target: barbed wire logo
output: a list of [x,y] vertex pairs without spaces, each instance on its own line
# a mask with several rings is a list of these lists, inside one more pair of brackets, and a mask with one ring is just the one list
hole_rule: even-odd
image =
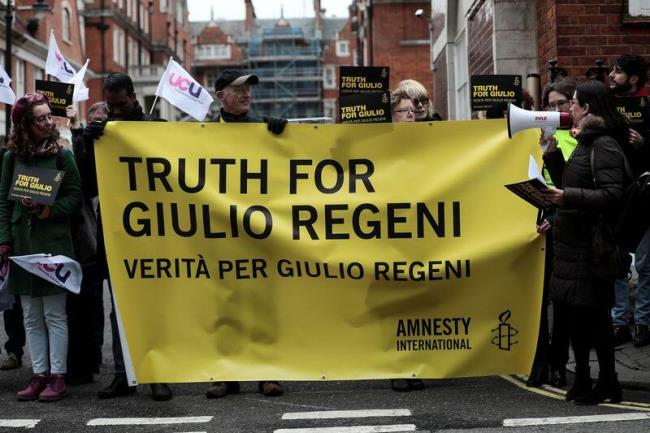
[[519,331],[510,324],[509,321],[512,315],[511,310],[507,310],[499,314],[499,326],[491,330],[493,335],[491,343],[499,348],[499,350],[504,350],[509,351],[513,345],[518,344],[519,341],[514,338],[518,335]]

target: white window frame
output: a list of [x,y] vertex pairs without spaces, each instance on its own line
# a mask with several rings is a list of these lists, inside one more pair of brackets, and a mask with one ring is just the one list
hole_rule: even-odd
[[66,2],[63,6],[62,11],[61,17],[62,23],[62,39],[69,43],[71,42],[72,16],[70,9]]
[[455,120],[468,120],[471,116],[469,96],[468,58],[467,42],[467,33],[465,28],[456,37],[454,43],[454,57],[455,115]]
[[15,61],[15,71],[16,71],[14,80],[15,84],[15,93],[18,98],[22,97],[25,93],[25,61],[17,58]]
[[323,65],[323,89],[336,89],[337,85],[336,69],[336,65]]
[[327,98],[329,99],[323,99],[323,116],[325,117],[329,117],[335,120],[337,119],[337,100],[335,99],[331,99]]
[[349,45],[350,47],[349,41],[345,40],[338,40],[340,41],[336,41],[336,53],[337,57],[349,57],[350,53]]

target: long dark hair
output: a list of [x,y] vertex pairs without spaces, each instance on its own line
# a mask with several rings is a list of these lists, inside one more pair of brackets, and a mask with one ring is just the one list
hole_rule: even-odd
[[[48,104],[44,101],[29,106],[18,123],[13,125],[9,140],[6,146],[8,150],[13,152],[23,160],[30,160],[35,156],[36,150],[41,143],[37,143],[35,138],[32,133],[31,127],[35,119],[33,112],[34,107],[43,104]],[[59,143],[60,137],[59,130],[54,124],[49,137],[47,138],[48,142],[52,142]]]
[[595,116],[602,117],[607,128],[607,133],[616,139],[622,146],[626,143],[629,130],[627,118],[618,112],[613,101],[613,95],[608,90],[603,83],[597,80],[589,80],[578,85],[576,89],[576,98],[581,107],[589,103],[589,113]]

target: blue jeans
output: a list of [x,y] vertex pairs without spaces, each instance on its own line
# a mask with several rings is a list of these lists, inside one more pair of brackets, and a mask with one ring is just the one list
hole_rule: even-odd
[[33,373],[38,374],[48,373],[57,374],[66,374],[66,365],[68,338],[68,331],[66,311],[66,293],[41,297],[21,296],[24,318],[24,322],[28,346],[32,363]]
[[[635,266],[636,270],[639,275],[635,300],[636,306],[634,312],[635,325],[650,326],[650,226],[646,231],[636,250],[635,259]],[[615,303],[611,313],[614,326],[624,326],[628,325],[627,316],[629,309],[629,286],[627,280],[623,279],[618,279],[615,284]]]

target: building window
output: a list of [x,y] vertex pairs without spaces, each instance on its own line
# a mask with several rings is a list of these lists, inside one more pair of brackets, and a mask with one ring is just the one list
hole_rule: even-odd
[[213,44],[211,45],[200,45],[195,48],[195,52],[197,59],[230,59],[231,55],[230,45],[226,44]]
[[212,72],[206,72],[204,77],[204,87],[210,89],[214,88],[214,85],[219,74],[219,71],[214,71]]
[[334,65],[325,65],[323,69],[323,89],[336,89],[336,73]]
[[168,9],[168,0],[160,0],[160,12],[162,13],[166,13]]
[[324,112],[323,113],[324,117],[328,117],[334,119],[335,122],[337,117],[336,108],[336,99],[324,99],[323,102],[323,108]]
[[16,59],[15,66],[16,70],[15,83],[16,94],[20,99],[25,93],[25,62],[20,59]]
[[44,76],[44,70],[35,66],[33,66],[33,70],[34,80],[43,80]]
[[113,61],[118,64],[124,66],[126,58],[125,57],[125,35],[123,30],[119,28],[113,28]]
[[62,14],[62,36],[64,41],[71,42],[71,19],[70,10],[64,6]]
[[337,41],[336,44],[336,55],[339,57],[347,57],[350,55],[349,46],[349,41]]

